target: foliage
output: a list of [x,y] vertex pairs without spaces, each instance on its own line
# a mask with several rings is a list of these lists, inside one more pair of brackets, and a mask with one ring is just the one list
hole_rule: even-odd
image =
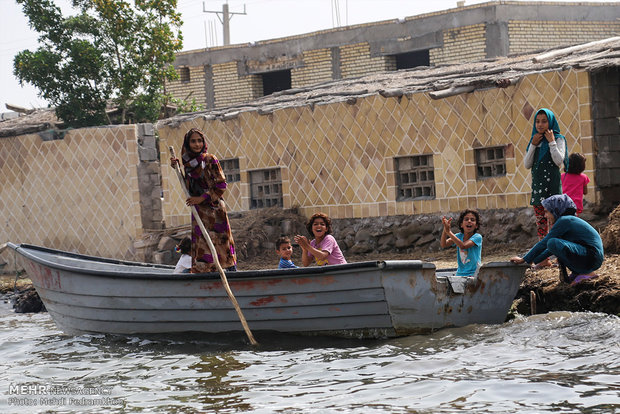
[[112,122],[106,111],[106,105],[110,102],[120,110],[120,123],[137,122],[151,122],[159,119],[160,109],[166,98],[163,92],[165,80],[175,80],[178,76],[171,64],[182,45],[180,14],[176,12],[177,0],[133,0],[133,6],[126,0],[72,0],[72,6],[78,13],[65,18],[52,0],[16,0],[23,8],[32,28],[40,34],[39,40],[40,46],[35,52],[25,50],[17,54],[14,60],[14,73],[21,83],[30,83],[39,89],[40,95],[56,108],[57,116],[69,126],[76,127],[108,124]]
[[191,100],[175,98],[170,95],[167,95],[168,100],[171,105],[176,106],[176,114],[184,113],[188,113],[200,111],[204,110],[204,105],[198,104],[195,98],[191,98]]

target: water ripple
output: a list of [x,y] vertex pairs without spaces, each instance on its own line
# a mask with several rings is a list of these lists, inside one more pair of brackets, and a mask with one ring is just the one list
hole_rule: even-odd
[[[0,382],[3,394],[0,406],[1,412],[124,412],[128,411],[172,413],[191,412],[320,413],[329,412],[390,413],[514,412],[608,413],[620,408],[620,318],[594,313],[572,313],[560,312],[517,319],[499,326],[479,325],[443,330],[430,335],[406,337],[382,341],[342,340],[259,333],[260,348],[251,348],[242,335],[207,335],[203,334],[145,337],[98,335],[64,336],[46,314],[16,315],[5,304],[0,307]],[[60,396],[15,392],[17,385],[34,385],[67,387]],[[50,397],[66,398],[54,406]],[[100,392],[92,396],[79,393]]]

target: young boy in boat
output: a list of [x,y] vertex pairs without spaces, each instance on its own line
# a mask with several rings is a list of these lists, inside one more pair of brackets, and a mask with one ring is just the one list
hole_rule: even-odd
[[476,210],[466,209],[460,215],[458,219],[458,226],[461,231],[455,235],[451,230],[451,226],[452,218],[442,217],[443,229],[440,241],[441,248],[445,248],[454,245],[457,247],[457,260],[458,266],[456,276],[475,276],[481,264],[482,236],[477,232],[480,225],[480,219],[479,214]]
[[280,257],[279,265],[278,268],[280,269],[295,268],[299,268],[293,263],[292,259],[293,248],[289,237],[282,236],[277,239],[276,244],[276,252]]
[[314,258],[318,266],[324,265],[345,264],[347,263],[338,244],[333,236],[331,235],[332,231],[331,220],[326,214],[319,212],[311,216],[306,226],[309,233],[315,237],[312,241],[308,241],[307,237],[299,235],[294,236],[294,240],[298,243],[302,250],[302,262],[304,266],[309,266]]

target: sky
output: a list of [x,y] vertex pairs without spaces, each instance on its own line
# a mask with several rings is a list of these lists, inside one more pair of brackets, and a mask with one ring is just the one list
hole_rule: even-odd
[[[229,12],[235,13],[230,20],[230,36],[231,44],[243,43],[289,36],[344,26],[411,16],[457,7],[457,0],[227,0],[179,0],[177,9],[182,14],[184,43],[183,50],[192,50],[223,44],[222,26],[218,18],[221,14],[223,4],[228,2]],[[30,29],[21,7],[15,0],[0,0],[0,113],[9,111],[4,104],[8,103],[29,109],[46,107],[47,103],[37,96],[37,90],[29,85],[20,86],[13,74],[13,60],[15,55],[22,50],[36,50],[38,34]],[[54,0],[67,16],[72,11],[69,0]],[[465,0],[465,6],[487,2],[484,0]],[[216,11],[221,13],[209,13],[204,11]],[[563,0],[573,2],[580,0]]]

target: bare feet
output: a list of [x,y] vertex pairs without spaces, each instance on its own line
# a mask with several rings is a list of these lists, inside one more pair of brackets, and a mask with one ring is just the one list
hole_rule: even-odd
[[547,258],[541,262],[537,264],[532,268],[537,269],[539,269],[547,267],[552,267],[553,265],[553,264],[549,258]]

